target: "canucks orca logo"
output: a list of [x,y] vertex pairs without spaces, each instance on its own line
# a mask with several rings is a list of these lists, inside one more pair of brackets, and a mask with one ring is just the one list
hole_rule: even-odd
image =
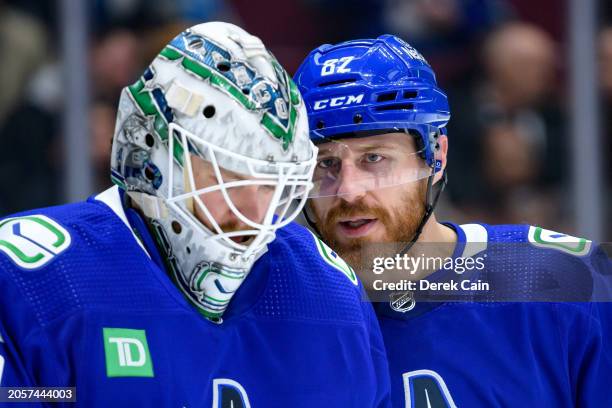
[[190,290],[197,298],[199,306],[210,313],[215,315],[223,313],[230,301],[233,295],[244,280],[247,272],[243,269],[232,268],[213,262],[204,261],[197,264],[192,273],[190,280]]
[[152,225],[155,238],[167,262],[168,271],[173,281],[190,302],[203,316],[217,323],[223,322],[219,319],[229,303],[232,296],[246,276],[247,271],[243,269],[236,269],[212,262],[202,261],[195,266],[188,278],[182,273],[175,254],[165,231],[161,224],[153,219]]
[[213,380],[213,401],[212,408],[250,408],[251,406],[248,396],[243,386],[237,382],[233,380],[225,378],[218,378]]
[[592,241],[582,238],[572,236],[538,227],[529,226],[528,239],[533,246],[546,249],[554,249],[570,255],[579,256],[585,256],[590,252]]
[[328,246],[319,238],[315,234],[311,232],[315,242],[316,247],[323,260],[331,266],[343,273],[353,284],[353,285],[358,286],[359,282],[355,273],[352,267],[347,263],[334,251]]
[[5,219],[0,222],[0,251],[6,254],[20,268],[30,270],[42,267],[66,250],[71,244],[71,237],[67,230],[59,224],[45,215],[39,214]]

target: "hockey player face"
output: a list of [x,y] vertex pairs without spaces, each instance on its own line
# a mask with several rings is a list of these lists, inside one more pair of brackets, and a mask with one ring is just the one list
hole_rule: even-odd
[[[263,219],[272,199],[274,187],[265,185],[244,185],[239,187],[231,187],[227,189],[229,197],[236,208],[249,219],[260,224]],[[200,195],[201,200],[223,232],[229,232],[251,229],[241,221],[230,207],[220,190],[217,190]],[[201,189],[218,185],[219,181],[216,176],[211,163],[199,157],[191,155],[196,189]],[[221,168],[220,171],[223,183],[229,183],[235,181],[249,180],[249,177]],[[211,231],[215,231],[209,218],[198,205],[193,205],[194,216]],[[246,244],[252,240],[252,236],[239,236],[230,238],[239,244]]]
[[[319,154],[314,178],[318,183],[321,197],[309,200],[309,206],[315,222],[324,239],[350,263],[358,269],[361,264],[361,247],[369,243],[400,242],[409,242],[416,230],[425,212],[424,205],[427,179],[420,174],[427,174],[422,159],[416,150],[413,138],[404,133],[390,133],[368,137],[348,139],[319,145]],[[338,146],[342,146],[342,153],[338,152]]]

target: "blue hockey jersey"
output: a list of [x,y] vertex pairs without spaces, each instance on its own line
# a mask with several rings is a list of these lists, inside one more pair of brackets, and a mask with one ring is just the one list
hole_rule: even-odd
[[0,387],[48,386],[76,386],[77,406],[90,407],[362,407],[388,406],[389,400],[388,366],[377,319],[370,304],[362,301],[362,289],[355,275],[338,256],[304,228],[294,223],[278,231],[266,254],[259,259],[233,299],[220,325],[203,318],[171,283],[144,223],[133,210],[124,210],[116,187],[86,202],[33,211],[0,220]]
[[[610,298],[599,292],[597,302],[588,302],[595,290],[604,290],[612,275],[612,264],[601,248],[588,241],[525,225],[493,226],[478,224],[457,225],[447,224],[457,232],[458,240],[453,257],[482,257],[484,268],[462,274],[461,280],[488,282],[497,293],[468,288],[462,295],[474,295],[465,301],[449,302],[417,302],[413,309],[402,313],[392,309],[389,303],[378,303],[376,308],[388,355],[391,374],[393,407],[413,408],[480,407],[612,407],[612,347],[610,342],[612,318]],[[442,269],[425,278],[430,282],[446,282],[450,271]],[[548,301],[543,295],[549,295],[556,301]]]

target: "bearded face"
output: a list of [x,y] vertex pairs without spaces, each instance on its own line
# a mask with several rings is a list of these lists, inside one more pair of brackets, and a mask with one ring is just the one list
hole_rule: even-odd
[[368,244],[393,243],[407,243],[411,241],[425,213],[425,197],[427,186],[427,177],[431,173],[416,150],[413,138],[404,133],[391,133],[377,136],[343,140],[336,144],[328,143],[320,146],[318,165],[315,175],[315,182],[320,186],[321,196],[310,200],[308,209],[324,240],[358,271],[368,269],[369,259],[363,259]]
[[322,208],[317,208],[317,200],[312,200],[310,204],[314,219],[323,239],[333,248],[352,266],[356,269],[369,265],[369,260],[362,258],[362,250],[367,244],[388,243],[407,243],[411,241],[425,213],[425,206],[426,180],[419,180],[412,184],[403,186],[372,191],[352,201],[340,197],[328,211],[324,212]]

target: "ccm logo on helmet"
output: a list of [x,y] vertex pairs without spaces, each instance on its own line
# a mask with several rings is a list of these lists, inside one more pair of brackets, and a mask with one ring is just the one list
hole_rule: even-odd
[[330,99],[324,99],[316,101],[313,106],[313,110],[319,110],[324,109],[330,107],[337,107],[358,104],[362,102],[364,94],[360,94],[358,95],[352,95],[335,97]]

